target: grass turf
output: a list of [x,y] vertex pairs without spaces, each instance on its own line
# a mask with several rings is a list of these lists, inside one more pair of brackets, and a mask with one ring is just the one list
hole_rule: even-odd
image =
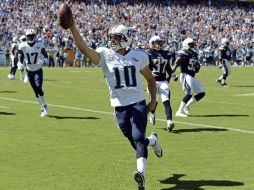
[[[49,117],[40,118],[40,109],[29,84],[24,84],[17,79],[11,81],[6,77],[10,68],[0,68],[0,163],[0,188],[7,190],[112,190],[128,190],[137,188],[132,176],[136,168],[135,153],[116,126],[109,100],[109,95],[105,80],[99,68],[74,69],[70,68],[60,69],[52,69],[44,68],[44,89],[49,106]],[[164,190],[177,189],[198,190],[229,189],[250,190],[254,189],[253,175],[254,171],[253,163],[254,157],[254,110],[253,97],[254,92],[253,67],[234,67],[228,80],[229,88],[220,87],[215,81],[222,72],[217,68],[211,67],[202,67],[197,77],[206,89],[206,97],[191,107],[191,117],[185,118],[177,118],[173,116],[176,124],[175,129],[171,134],[165,130],[166,125],[164,109],[160,101],[156,113],[156,123],[155,127],[148,124],[147,135],[154,131],[158,132],[160,144],[163,148],[164,154],[163,158],[158,159],[150,148],[147,169],[146,190]],[[170,82],[173,115],[177,109],[184,94],[179,82]],[[146,90],[146,84],[144,80],[144,86]],[[20,77],[18,72],[16,78]]]

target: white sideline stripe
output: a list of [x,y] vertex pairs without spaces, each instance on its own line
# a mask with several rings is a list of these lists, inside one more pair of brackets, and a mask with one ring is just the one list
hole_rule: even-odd
[[[231,128],[219,126],[215,126],[204,124],[199,124],[187,122],[175,121],[173,122],[186,125],[195,126],[197,126],[211,128],[221,129],[225,129],[231,131],[239,132],[243,133],[254,134],[254,131],[242,130],[243,129]],[[157,120],[165,122],[167,120],[163,119],[155,119]]]
[[[113,115],[113,112],[106,112],[100,111],[89,109],[83,108],[73,107],[61,105],[49,104],[48,104],[49,106],[61,108],[65,108],[73,110],[86,111],[88,112],[99,113],[111,115]],[[0,99],[12,101],[19,102],[34,104],[38,104],[38,102],[23,100],[16,99],[12,98],[0,97]]]
[[254,105],[246,104],[233,103],[227,102],[216,101],[208,100],[202,100],[202,101],[214,103],[218,103],[232,105],[246,106],[254,107]]
[[[201,100],[203,101],[211,103],[217,103],[230,105],[245,106],[254,107],[254,105],[248,104],[231,103],[229,102],[215,101],[211,100]],[[91,88],[87,88],[85,89],[90,90],[102,92],[108,92],[108,90],[98,89]],[[59,88],[74,89],[81,89],[77,87],[63,86],[58,86],[60,85],[56,86]],[[179,97],[171,97],[171,99],[179,99]],[[70,84],[73,82],[64,82],[62,83]],[[247,96],[253,96],[254,96],[254,92],[253,94]],[[246,97],[247,95],[247,94],[245,95]]]
[[[219,126],[215,126],[204,124],[200,124],[187,122],[175,121],[173,122],[177,123],[192,126],[197,126],[210,128],[225,129],[231,131],[232,131],[249,134],[254,134],[254,131],[251,131],[234,128],[231,128]],[[48,104],[48,105],[53,107],[64,108],[74,110],[85,111],[89,112],[98,113],[109,115],[113,115],[113,112],[109,112],[101,111],[90,109],[83,108],[73,107],[62,105]],[[34,104],[38,104],[38,103],[33,101],[21,100],[12,98],[0,97],[0,99],[12,101],[19,102]],[[164,119],[157,119],[155,120],[166,122],[166,120]]]
[[236,96],[254,96],[254,93],[249,93],[247,94],[236,94]]

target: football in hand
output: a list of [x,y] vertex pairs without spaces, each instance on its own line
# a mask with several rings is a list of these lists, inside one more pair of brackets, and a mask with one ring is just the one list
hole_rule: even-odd
[[66,30],[72,26],[73,22],[73,17],[72,12],[68,5],[65,3],[64,3],[59,7],[58,16],[61,27],[65,29]]

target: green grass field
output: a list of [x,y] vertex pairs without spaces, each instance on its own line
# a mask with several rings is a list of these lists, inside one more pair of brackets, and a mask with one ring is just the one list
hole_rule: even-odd
[[[17,79],[12,81],[6,78],[10,68],[0,68],[0,190],[133,190],[137,189],[132,176],[136,168],[135,153],[116,126],[109,100],[109,95],[105,80],[99,68],[73,69],[69,68],[63,69],[44,69],[44,89],[49,107],[49,116],[40,119],[40,110],[29,83],[25,84]],[[222,88],[214,81],[222,72],[217,68],[202,68],[197,77],[206,89],[206,97],[200,102],[191,108],[192,116],[187,118],[174,118],[176,124],[174,132],[170,133],[165,130],[166,124],[164,110],[160,101],[156,114],[157,118],[155,128],[148,123],[147,136],[153,131],[158,132],[160,143],[163,148],[164,156],[159,160],[150,149],[147,169],[146,190],[254,190],[254,182],[254,67],[234,67],[228,80],[229,88]],[[171,81],[171,102],[174,115],[184,94],[180,87],[180,83]],[[18,72],[15,78],[19,78]]]

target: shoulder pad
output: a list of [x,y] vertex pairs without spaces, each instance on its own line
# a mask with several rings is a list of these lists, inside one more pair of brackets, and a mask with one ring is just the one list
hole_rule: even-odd
[[130,51],[133,51],[143,53],[147,55],[150,54],[148,52],[142,49],[133,49]]
[[109,48],[103,47],[99,47],[95,50],[99,53],[104,51]]

